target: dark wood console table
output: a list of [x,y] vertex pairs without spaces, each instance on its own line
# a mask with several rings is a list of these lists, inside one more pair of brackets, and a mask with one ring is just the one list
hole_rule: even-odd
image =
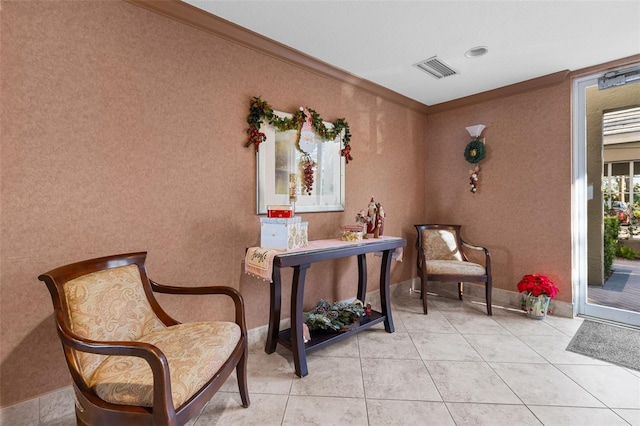
[[[338,240],[328,240],[310,241],[309,246],[275,255],[273,262],[272,282],[270,289],[270,315],[265,352],[270,354],[276,350],[277,342],[292,350],[296,375],[303,377],[308,374],[306,353],[347,337],[381,322],[384,322],[385,330],[390,333],[395,331],[392,318],[389,289],[390,266],[393,254],[396,249],[406,246],[406,239],[386,236],[381,238],[352,242],[345,242]],[[330,333],[314,335],[306,344],[303,338],[303,300],[306,271],[312,263],[357,255],[358,263],[358,279],[357,298],[365,303],[367,283],[366,253],[382,252],[382,258],[379,284],[381,300],[381,312],[372,311],[370,315],[360,318],[360,326],[343,333],[335,334]],[[294,269],[292,281],[291,302],[291,329],[279,331],[281,315],[281,268],[291,267]]]

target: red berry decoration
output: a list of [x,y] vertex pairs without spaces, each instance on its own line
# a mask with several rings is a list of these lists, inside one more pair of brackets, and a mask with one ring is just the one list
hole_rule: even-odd
[[344,149],[341,150],[341,155],[345,157],[345,161],[347,165],[351,159],[352,161],[353,159],[353,158],[350,153],[351,149],[350,145],[346,145]]
[[302,192],[311,195],[313,189],[314,177],[314,168],[316,164],[310,156],[306,155],[300,158],[299,166],[302,177],[301,183],[302,187]]
[[472,193],[476,193],[477,191],[477,185],[479,177],[479,171],[475,171],[474,173],[473,171],[470,177],[470,190]]

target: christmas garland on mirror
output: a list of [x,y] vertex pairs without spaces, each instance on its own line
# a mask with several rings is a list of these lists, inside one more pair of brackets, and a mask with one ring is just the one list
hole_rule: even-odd
[[[299,142],[301,128],[307,118],[302,108],[294,114],[291,118],[279,117],[275,114],[271,106],[259,97],[254,97],[251,102],[250,107],[250,112],[247,118],[247,122],[250,128],[247,129],[248,139],[245,146],[255,145],[255,150],[259,151],[259,145],[266,140],[266,135],[259,130],[264,121],[273,126],[280,131],[297,130],[298,134],[297,138]],[[332,123],[333,128],[329,128],[324,125],[323,120],[316,111],[310,108],[304,108],[311,115],[310,119],[313,128],[317,135],[324,141],[330,141],[336,139],[343,131],[341,155],[344,156],[347,164],[354,158],[351,155],[349,124],[342,117]]]

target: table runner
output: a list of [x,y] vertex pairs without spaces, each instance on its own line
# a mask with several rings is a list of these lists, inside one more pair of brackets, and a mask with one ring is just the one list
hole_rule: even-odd
[[266,249],[259,247],[252,247],[247,250],[245,258],[245,273],[272,282],[273,260],[275,255],[283,251],[272,249]]

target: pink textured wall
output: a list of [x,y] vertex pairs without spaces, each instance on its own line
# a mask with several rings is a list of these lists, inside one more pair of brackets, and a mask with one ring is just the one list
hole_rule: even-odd
[[[162,283],[181,285],[223,284],[238,288],[246,299],[249,328],[265,325],[268,317],[268,285],[242,274],[244,248],[259,244],[259,224],[255,209],[255,155],[244,146],[249,100],[260,95],[278,110],[292,111],[305,104],[331,121],[344,116],[351,126],[354,162],[347,166],[347,202],[345,212],[305,214],[311,239],[337,237],[340,224],[351,223],[372,194],[384,204],[388,217],[384,233],[408,238],[407,261],[393,264],[391,278],[393,284],[415,276],[412,225],[424,219],[426,116],[353,87],[320,76],[121,1],[3,1],[0,16],[1,38],[1,154],[0,315],[0,405],[5,406],[69,385],[70,381],[54,327],[51,301],[44,285],[35,278],[51,268],[91,257],[141,250],[148,251],[149,276]],[[320,298],[339,299],[355,295],[356,261],[345,260],[315,265],[308,272],[307,305]],[[160,299],[179,320],[206,318],[223,309],[214,299]],[[373,283],[379,259],[372,258],[369,263]],[[285,285],[283,310],[288,310],[289,287]]]
[[[516,286],[523,274],[538,273],[548,276],[561,288],[557,300],[572,302],[571,281],[571,151],[570,79],[559,85],[439,113],[428,116],[428,143],[426,165],[427,217],[434,222],[455,223],[463,224],[463,238],[472,243],[490,247],[495,288],[517,291]],[[477,194],[469,192],[469,170],[474,167],[464,159],[464,148],[471,139],[465,127],[481,123],[488,127],[483,132],[487,146],[487,156],[480,164],[481,169]]]
[[[255,209],[255,155],[244,145],[249,99],[260,95],[278,110],[293,111],[303,104],[314,109],[330,122],[344,116],[351,126],[354,161],[347,166],[345,212],[304,214],[312,239],[336,237],[340,225],[351,222],[372,194],[383,203],[388,216],[384,233],[407,238],[405,262],[392,264],[391,282],[395,283],[415,277],[414,222],[461,223],[465,239],[491,248],[495,288],[513,291],[522,274],[538,272],[550,276],[560,287],[559,301],[571,302],[571,90],[569,78],[561,84],[428,115],[247,48],[119,0],[94,2],[60,1],[3,1],[0,13],[0,123],[0,406],[7,406],[70,384],[70,380],[55,331],[49,294],[36,276],[54,267],[92,257],[139,250],[148,251],[149,276],[162,283],[182,285],[223,284],[238,288],[245,297],[249,327],[265,326],[268,316],[268,285],[242,273],[244,248],[259,244],[259,224]],[[307,274],[306,305],[313,305],[318,298],[341,299],[355,295],[356,264],[351,259],[313,265]],[[478,193],[469,193],[469,165],[462,155],[469,138],[465,126],[484,123],[488,157],[483,161]],[[210,298],[161,299],[162,304],[181,321],[229,315],[227,307]],[[376,282],[379,258],[369,258],[370,282]],[[283,312],[289,309],[289,285],[284,285]]]

